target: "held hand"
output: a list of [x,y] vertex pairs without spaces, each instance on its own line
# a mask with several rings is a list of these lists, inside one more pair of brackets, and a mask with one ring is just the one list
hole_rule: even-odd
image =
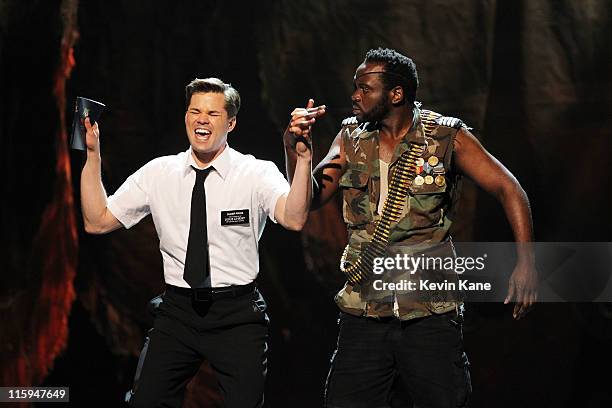
[[287,129],[284,135],[285,144],[289,146],[296,151],[297,155],[302,158],[311,159],[312,150],[311,127],[315,123],[317,118],[325,114],[325,104],[314,108],[314,99],[309,99],[306,108],[295,108],[291,114],[291,120]]
[[517,321],[525,315],[537,300],[537,290],[538,282],[536,269],[534,263],[518,263],[515,268],[509,280],[508,294],[503,304],[507,304],[515,297],[515,305],[513,311],[513,316]]
[[91,118],[87,117],[84,119],[84,123],[86,130],[86,144],[88,152],[99,152],[100,148],[100,144],[99,139],[100,133],[98,123],[94,123],[92,127],[90,119]]

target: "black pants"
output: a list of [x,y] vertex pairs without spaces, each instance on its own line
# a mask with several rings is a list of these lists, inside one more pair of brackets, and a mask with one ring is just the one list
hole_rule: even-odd
[[[461,323],[455,312],[402,322],[396,319],[379,321],[372,318],[357,317],[342,313],[339,322],[339,332],[337,348],[333,355],[325,392],[325,406],[331,408],[369,408],[392,407],[443,408],[465,407],[471,388],[467,357],[463,350]],[[402,397],[402,393],[409,396],[408,400]]]
[[155,312],[154,327],[150,330],[141,354],[137,369],[134,387],[131,392],[130,405],[134,407],[182,407],[186,385],[197,372],[204,359],[208,360],[215,373],[224,398],[225,406],[229,408],[249,408],[262,406],[267,364],[267,353],[268,321],[265,302],[257,290],[255,292],[234,298],[217,300],[211,303],[192,301],[190,297],[168,291],[162,295],[162,302]]

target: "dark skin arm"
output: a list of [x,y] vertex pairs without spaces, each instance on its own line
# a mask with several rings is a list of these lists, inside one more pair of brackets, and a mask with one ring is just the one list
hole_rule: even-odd
[[313,201],[312,208],[315,209],[319,208],[327,203],[339,189],[339,181],[345,170],[346,164],[346,159],[342,145],[342,139],[339,133],[333,141],[327,154],[315,168],[313,174],[314,179],[317,186],[317,193],[313,195]]
[[476,183],[481,188],[495,197],[503,207],[517,243],[517,263],[509,281],[508,293],[504,303],[509,303],[514,297],[515,303],[513,314],[514,319],[520,319],[537,300],[537,274],[535,266],[533,247],[533,227],[529,202],[526,194],[514,176],[497,159],[487,152],[474,135],[463,127],[457,133],[454,146],[455,160],[458,170]]

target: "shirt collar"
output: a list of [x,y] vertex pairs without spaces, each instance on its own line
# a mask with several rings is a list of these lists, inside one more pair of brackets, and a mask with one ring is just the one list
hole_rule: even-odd
[[[230,170],[231,158],[230,147],[226,144],[224,149],[221,154],[212,161],[207,167],[213,166],[215,171],[220,175],[222,179],[225,179]],[[187,157],[186,157],[184,170],[187,174],[194,167],[198,169],[203,169],[197,165],[194,158],[193,158],[191,145],[188,150],[185,152]]]

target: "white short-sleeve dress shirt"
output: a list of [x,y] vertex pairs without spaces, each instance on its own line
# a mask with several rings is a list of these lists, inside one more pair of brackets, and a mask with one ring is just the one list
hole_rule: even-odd
[[[258,242],[264,229],[267,216],[274,220],[274,210],[278,199],[289,191],[289,184],[274,163],[257,159],[250,155],[244,155],[226,145],[224,151],[210,164],[214,169],[205,180],[208,237],[210,262],[210,278],[205,286],[218,287],[247,284],[256,279],[259,269]],[[166,156],[154,159],[132,174],[108,200],[108,209],[127,229],[151,213],[158,234],[163,262],[165,283],[182,287],[190,287],[183,279],[184,266],[190,223],[191,197],[196,175],[193,167],[197,167],[190,150],[171,156]]]

